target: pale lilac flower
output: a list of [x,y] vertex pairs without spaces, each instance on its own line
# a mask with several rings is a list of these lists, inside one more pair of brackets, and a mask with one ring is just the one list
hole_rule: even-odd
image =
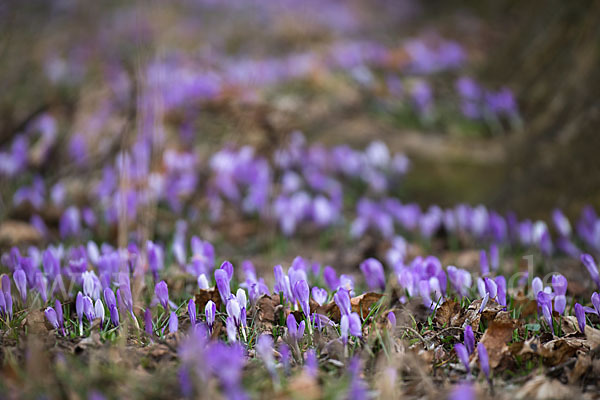
[[488,275],[490,271],[489,268],[488,260],[487,255],[485,250],[481,250],[480,253],[480,265],[481,275],[484,276]]
[[235,324],[236,328],[241,326],[241,309],[239,304],[236,298],[232,296],[227,303],[226,308],[227,313],[230,319],[231,318]]
[[201,273],[198,277],[197,281],[199,289],[203,289],[205,290],[210,288],[209,283],[207,278],[206,275],[202,274]]
[[25,303],[27,298],[27,280],[25,272],[23,269],[17,269],[13,274],[13,279],[15,283],[15,285],[18,291],[21,296],[23,303]]
[[362,327],[359,315],[355,312],[352,313],[348,315],[349,323],[349,330],[350,334],[356,337],[362,337]]
[[95,302],[94,307],[95,317],[100,319],[101,321],[101,327],[104,322],[105,314],[104,306],[103,305],[101,300],[97,299]]
[[594,292],[591,297],[591,300],[594,308],[596,312],[596,314],[600,316],[600,294],[599,296],[598,292]]
[[340,323],[340,336],[344,345],[346,345],[348,341],[349,325],[349,320],[348,315],[344,314],[346,315],[342,315]]
[[537,296],[537,300],[538,306],[541,310],[544,318],[551,329],[554,336],[554,330],[552,316],[552,298],[550,294],[543,292],[539,292]]
[[538,293],[542,291],[543,291],[543,284],[542,280],[538,277],[535,277],[532,281],[532,287],[533,295],[537,297]]
[[494,281],[497,287],[497,297],[496,297],[498,304],[502,305],[503,306],[507,306],[507,286],[505,277],[501,275],[495,278]]
[[42,299],[43,303],[47,303],[48,299],[47,292],[47,278],[42,274],[37,272],[36,277],[36,282],[35,286],[40,295]]
[[117,303],[116,300],[114,293],[109,287],[105,288],[103,293],[104,295],[104,300],[106,305],[109,310],[113,307],[111,306],[116,306]]
[[568,283],[566,278],[560,274],[556,274],[552,276],[552,286],[554,290],[554,308],[558,313],[562,315],[566,307],[566,295],[567,287]]
[[334,291],[337,290],[340,284],[339,280],[335,271],[331,266],[326,266],[323,271],[323,277],[326,283],[330,290]]
[[273,339],[270,335],[266,334],[261,334],[256,343],[256,353],[260,359],[264,362],[265,366],[274,379],[276,379],[277,375],[274,357],[273,352]]
[[312,288],[312,297],[315,302],[321,306],[324,304],[327,299],[328,295],[327,290],[323,289],[320,288],[316,286]]
[[214,327],[216,308],[216,304],[211,300],[210,300],[206,303],[205,307],[205,311],[206,321],[210,331],[212,334],[213,325]]
[[552,214],[552,218],[555,226],[557,230],[561,236],[566,237],[570,236],[571,232],[571,225],[568,218],[563,214],[561,210],[555,209]]
[[237,340],[238,330],[235,322],[232,317],[228,317],[226,320],[226,330],[229,342],[233,343],[238,341]]
[[84,311],[83,306],[84,308],[83,296],[81,292],[78,292],[76,299],[76,312],[79,324],[80,331],[80,335],[84,334],[83,333],[83,313]]

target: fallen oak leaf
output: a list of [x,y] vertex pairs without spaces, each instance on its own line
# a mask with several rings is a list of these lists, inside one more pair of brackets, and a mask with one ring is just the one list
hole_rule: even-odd
[[511,318],[509,313],[505,311],[501,311],[496,314],[481,339],[481,343],[483,343],[488,351],[490,368],[495,369],[506,356],[512,357],[507,344],[512,340],[513,331],[517,325],[516,321]]
[[455,327],[461,325],[464,321],[463,309],[458,302],[451,299],[449,299],[443,302],[436,311],[434,321],[439,327]]
[[200,289],[198,293],[196,293],[195,298],[195,302],[198,308],[203,311],[208,301],[212,300],[215,304],[218,311],[221,306],[221,298],[218,289],[215,287],[208,289]]

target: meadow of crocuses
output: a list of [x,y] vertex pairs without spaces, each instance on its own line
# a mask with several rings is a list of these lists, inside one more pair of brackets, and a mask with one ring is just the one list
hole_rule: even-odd
[[[377,1],[377,6],[336,0],[295,2],[183,0],[168,5],[115,2],[101,12],[85,34],[69,36],[69,18],[83,12],[78,1],[48,4],[47,36],[36,41],[43,107],[33,107],[15,131],[0,140],[0,398],[223,398],[227,399],[512,398],[592,398],[599,394],[600,304],[600,218],[590,204],[574,219],[557,207],[543,221],[481,204],[421,205],[403,187],[412,174],[413,160],[393,138],[408,129],[423,134],[461,131],[485,141],[520,131],[524,122],[511,89],[478,81],[474,73],[481,46],[407,23],[422,13],[420,1]],[[392,124],[392,134],[355,137],[347,132],[327,134],[357,113],[375,130],[383,123]]]

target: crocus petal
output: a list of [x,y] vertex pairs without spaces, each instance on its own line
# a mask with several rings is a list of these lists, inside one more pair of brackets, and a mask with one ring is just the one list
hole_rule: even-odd
[[483,343],[479,342],[477,346],[480,367],[483,372],[488,380],[490,379],[490,370],[488,354],[486,349]]
[[467,350],[470,355],[474,352],[475,346],[474,334],[471,325],[467,325],[465,328],[464,333],[464,343]]
[[464,366],[468,373],[470,372],[469,361],[469,353],[467,349],[463,344],[459,343],[456,343],[454,347],[456,353],[459,359]]
[[49,322],[54,328],[55,329],[59,329],[59,324],[55,310],[51,307],[47,307],[49,308],[46,308],[45,313],[46,318]]
[[577,316],[578,325],[581,333],[584,333],[585,331],[586,322],[586,318],[584,309],[582,305],[578,303],[576,303],[574,307],[576,318]]

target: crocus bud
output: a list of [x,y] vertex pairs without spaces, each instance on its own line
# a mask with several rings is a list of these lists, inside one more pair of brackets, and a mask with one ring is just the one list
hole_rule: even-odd
[[189,300],[188,305],[188,313],[190,320],[191,325],[193,328],[196,324],[196,305],[194,300],[193,298]]
[[152,336],[153,332],[152,314],[150,308],[146,308],[144,315],[145,333],[149,335],[150,336]]
[[387,315],[387,319],[389,324],[392,331],[396,328],[397,321],[394,312],[390,311]]
[[119,314],[116,305],[112,305],[110,309],[110,315],[111,321],[115,327],[118,327],[119,325]]
[[543,291],[543,284],[542,280],[538,277],[535,277],[532,281],[532,287],[533,295],[537,297],[538,293],[542,291]]
[[105,288],[103,293],[104,295],[104,300],[106,305],[109,310],[114,306],[117,304],[114,292],[109,288],[107,288],[109,287]]
[[27,280],[25,272],[23,269],[17,269],[13,274],[13,279],[23,302],[24,303],[26,302],[27,294]]
[[98,298],[95,302],[94,309],[96,318],[98,318],[101,320],[101,324],[105,323],[104,322],[105,312],[104,307],[101,300],[99,299]]
[[90,323],[91,321],[92,323],[95,318],[95,312],[93,303],[91,298],[87,296],[83,296],[83,313]]
[[288,334],[293,340],[297,341],[303,338],[305,327],[305,320],[298,324],[293,314],[289,314],[287,318],[286,323],[288,330]]
[[177,332],[178,328],[178,318],[175,312],[171,312],[169,320],[169,331],[170,333],[174,333]]
[[340,325],[340,335],[343,343],[346,345],[348,341],[349,325],[349,318],[347,314],[343,314],[341,318]]
[[313,287],[311,292],[313,300],[318,303],[321,307],[325,302],[327,300],[328,294],[326,290],[315,286],[316,287]]
[[577,316],[578,325],[581,333],[585,332],[586,321],[586,317],[584,309],[582,305],[578,303],[576,303],[574,307],[576,318]]
[[206,275],[202,274],[200,274],[197,279],[198,287],[201,289],[209,289],[209,283],[207,278]]
[[505,306],[507,305],[507,288],[506,279],[502,276],[497,276],[494,280],[495,283],[497,287],[497,296],[496,296],[498,304]]
[[294,286],[295,297],[300,304],[304,314],[308,318],[310,314],[309,295],[309,288],[307,282],[304,280],[298,280]]
[[215,321],[216,305],[212,300],[209,300],[206,304],[205,308],[205,312],[206,320],[208,326],[211,331]]
[[587,269],[592,279],[600,289],[600,277],[597,266],[592,256],[588,254],[582,254],[581,256],[581,260],[584,265]]
[[467,349],[463,344],[459,343],[456,343],[454,347],[456,353],[458,358],[464,366],[468,374],[470,372],[469,361],[469,353]]
[[361,271],[362,271],[368,286],[370,290],[385,290],[385,275],[383,266],[380,261],[373,258],[369,258],[361,263],[360,266]]
[[469,354],[473,354],[475,346],[474,334],[471,325],[467,325],[465,328],[464,333],[464,343],[467,350]]
[[217,287],[223,303],[227,303],[227,300],[231,294],[229,278],[228,279],[227,272],[223,269],[217,269],[214,274]]
[[228,338],[229,341],[233,343],[233,342],[237,342],[237,335],[238,333],[236,325],[233,319],[234,318],[228,317],[226,321],[226,330]]
[[162,305],[163,309],[168,310],[169,308],[169,296],[168,289],[167,285],[165,281],[161,281],[155,285],[155,294],[161,305]]
[[490,379],[490,370],[488,354],[486,349],[483,343],[479,342],[477,346],[480,367],[483,372],[488,380]]
[[591,297],[592,304],[596,312],[596,314],[600,316],[600,295],[597,293],[599,292],[594,292]]
[[234,296],[227,302],[226,309],[227,313],[230,318],[232,318],[236,325],[236,327],[239,327],[241,322],[241,309],[237,300]]
[[490,271],[489,270],[489,266],[486,251],[481,249],[480,254],[480,265],[481,275],[484,276],[488,275]]
[[334,300],[340,311],[342,315],[346,315],[350,314],[351,310],[351,304],[349,295],[348,291],[344,289],[339,289],[334,296]]
[[78,292],[76,299],[76,312],[78,319],[80,325],[81,325],[83,317],[83,296],[81,292]]
[[54,329],[58,330],[60,326],[57,317],[55,310],[51,307],[49,307],[44,311],[46,318],[49,322],[54,328]]
[[349,319],[349,330],[350,334],[356,337],[362,337],[362,327],[359,315],[355,312],[351,313],[348,317]]

